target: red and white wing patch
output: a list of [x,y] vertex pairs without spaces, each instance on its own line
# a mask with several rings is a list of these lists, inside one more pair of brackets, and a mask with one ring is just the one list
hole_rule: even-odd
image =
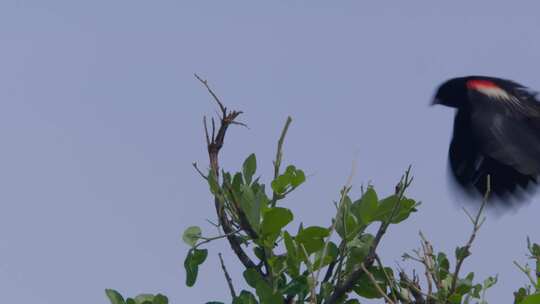
[[467,88],[475,90],[491,98],[497,99],[501,99],[510,100],[514,97],[509,94],[503,89],[498,86],[494,83],[490,81],[484,80],[468,80],[467,83]]
[[504,101],[506,102],[510,109],[526,114],[530,111],[517,97],[509,93],[491,81],[485,80],[469,80],[466,84],[468,89],[477,91],[493,100]]

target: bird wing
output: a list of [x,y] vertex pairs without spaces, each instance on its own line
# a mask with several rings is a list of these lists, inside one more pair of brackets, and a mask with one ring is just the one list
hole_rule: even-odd
[[[469,102],[471,125],[471,131],[480,152],[500,162],[513,168],[523,174],[530,175],[540,175],[540,104],[530,99],[530,95],[519,95],[514,91],[509,91],[497,86],[492,88],[477,89],[469,87]],[[520,94],[525,94],[523,90]]]

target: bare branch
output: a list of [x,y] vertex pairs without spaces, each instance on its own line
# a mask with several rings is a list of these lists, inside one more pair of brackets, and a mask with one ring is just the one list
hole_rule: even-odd
[[212,96],[217,103],[220,108],[222,112],[222,119],[225,118],[227,110],[223,105],[219,98],[217,96],[210,87],[207,80],[204,80],[196,74],[193,75],[205,86],[208,91]]
[[236,293],[233,285],[232,280],[225,266],[221,253],[218,253],[222,269],[224,273],[231,295],[233,299],[233,301],[236,297]]

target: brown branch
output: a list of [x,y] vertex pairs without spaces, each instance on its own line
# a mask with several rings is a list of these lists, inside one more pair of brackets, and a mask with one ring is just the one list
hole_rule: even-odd
[[233,301],[236,297],[236,293],[233,285],[232,280],[225,266],[221,253],[218,253],[218,255],[220,260],[221,266],[225,276],[230,292],[233,299]]
[[425,274],[428,285],[428,295],[432,295],[432,281],[434,282],[438,290],[442,290],[443,288],[442,283],[435,269],[435,257],[433,251],[433,247],[420,230],[419,234],[421,239],[422,252],[424,253],[420,257],[420,261],[425,267]]
[[[211,170],[210,174],[212,174],[216,181],[218,181],[219,173],[219,154],[220,150],[223,146],[227,129],[242,112],[240,111],[234,111],[228,112],[217,96],[209,86],[206,80],[204,80],[195,74],[195,76],[206,88],[212,96],[220,108],[222,113],[220,120],[220,125],[216,135],[215,130],[215,122],[212,123],[212,135],[210,138],[205,117],[203,121]],[[264,277],[264,275],[251,259],[244,251],[241,247],[239,239],[234,234],[233,224],[228,218],[223,205],[219,200],[218,196],[214,196],[214,203],[217,215],[220,223],[231,247],[245,268],[251,268],[255,269]]]

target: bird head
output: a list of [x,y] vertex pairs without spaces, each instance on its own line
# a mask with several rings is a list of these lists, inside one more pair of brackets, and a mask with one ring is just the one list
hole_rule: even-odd
[[454,78],[449,80],[445,82],[438,88],[434,97],[432,101],[432,105],[441,104],[449,107],[458,108],[462,107],[467,99],[467,89],[466,84],[470,77],[463,77],[459,78]]

